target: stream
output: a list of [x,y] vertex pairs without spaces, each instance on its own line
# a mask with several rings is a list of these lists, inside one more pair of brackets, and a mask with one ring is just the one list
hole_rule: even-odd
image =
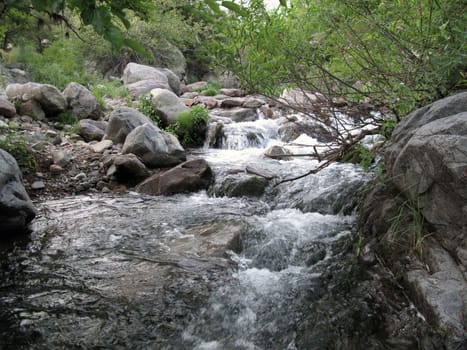
[[[317,161],[304,157],[287,160],[276,160],[263,157],[264,150],[271,145],[284,145],[279,136],[277,121],[259,118],[255,122],[226,124],[221,148],[194,149],[189,157],[206,159],[215,173],[215,184],[206,192],[155,197],[130,192],[123,194],[90,194],[35,203],[41,214],[33,221],[33,231],[29,240],[0,256],[0,349],[195,349],[199,350],[242,349],[254,350],[326,348],[322,339],[306,339],[303,325],[309,324],[317,302],[325,297],[337,266],[342,266],[355,232],[355,212],[359,192],[372,177],[358,166],[351,164],[334,164],[320,172],[295,181],[274,185],[274,180],[259,196],[239,196],[232,188],[252,178],[245,170],[246,166],[282,179],[299,175],[318,165]],[[285,145],[295,153],[307,153],[307,145]]]

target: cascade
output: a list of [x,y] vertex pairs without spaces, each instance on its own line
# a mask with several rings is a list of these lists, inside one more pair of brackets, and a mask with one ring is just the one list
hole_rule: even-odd
[[[309,315],[309,305],[324,295],[323,276],[340,253],[338,247],[353,235],[355,194],[371,177],[357,166],[350,164],[335,164],[321,172],[295,182],[267,187],[263,195],[252,197],[213,196],[203,192],[165,197],[152,197],[131,193],[117,195],[95,194],[38,203],[41,214],[35,221],[30,242],[9,255],[0,258],[14,268],[0,270],[0,339],[5,348],[49,348],[215,349],[297,349],[300,342],[296,331]],[[224,124],[224,139],[218,149],[206,148],[194,151],[209,162],[215,173],[217,182],[244,177],[246,166],[280,177],[299,175],[315,164],[309,159],[276,160],[263,157],[264,150],[271,145],[287,145],[279,139],[277,120],[259,119],[249,122]]]

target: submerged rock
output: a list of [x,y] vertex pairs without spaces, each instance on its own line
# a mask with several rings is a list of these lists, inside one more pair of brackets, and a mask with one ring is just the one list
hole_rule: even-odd
[[4,238],[7,234],[13,234],[27,231],[29,222],[36,216],[36,211],[22,183],[21,173],[16,161],[11,155],[0,148],[0,230],[1,234],[0,238]]

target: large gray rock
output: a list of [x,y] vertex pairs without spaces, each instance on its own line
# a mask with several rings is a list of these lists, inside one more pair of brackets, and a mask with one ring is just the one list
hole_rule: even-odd
[[36,216],[36,211],[22,183],[21,173],[16,161],[11,155],[0,148],[0,233],[2,238],[8,234],[26,231],[28,223]]
[[130,153],[128,154],[117,155],[114,159],[113,164],[115,167],[115,172],[114,174],[120,182],[128,183],[132,186],[143,179],[147,178],[150,174],[146,167],[139,159],[136,155]]
[[410,198],[417,201],[425,219],[447,235],[452,234],[449,240],[459,243],[459,238],[456,233],[467,233],[467,227],[467,93],[461,93],[436,102],[412,113],[404,119],[394,131],[391,144],[386,150],[386,168],[390,177],[398,188]]
[[125,154],[131,153],[136,155],[146,166],[155,168],[160,167],[167,167],[176,165],[182,162],[187,158],[184,150],[176,137],[169,133],[162,131],[151,123],[147,123],[137,127],[128,134],[122,149],[122,153]]
[[136,191],[142,193],[153,195],[168,195],[178,193],[199,191],[200,190],[207,189],[212,180],[213,176],[211,169],[205,160],[201,159],[195,159],[183,163],[165,172],[155,174],[137,186]]
[[166,84],[169,88],[168,80],[165,74],[163,74],[159,69],[152,67],[131,62],[128,63],[123,72],[122,79],[125,84],[129,84],[137,82],[143,80],[151,80],[158,81]]
[[134,129],[139,126],[147,123],[152,124],[151,120],[143,114],[135,109],[127,107],[120,107],[113,111],[110,117],[109,122],[106,129],[104,138],[111,140],[116,144],[123,144],[128,134]]
[[128,90],[130,94],[133,98],[138,98],[143,95],[148,93],[152,90],[158,88],[165,89],[169,89],[169,87],[166,82],[163,82],[150,79],[144,79],[146,80],[141,80],[127,85]]
[[[385,152],[386,185],[370,193],[365,202],[362,212],[363,230],[373,237],[378,254],[395,273],[403,278],[404,285],[409,288],[408,294],[440,338],[443,343],[432,348],[455,349],[465,348],[467,344],[467,335],[466,331],[467,317],[464,311],[467,305],[467,189],[467,93],[459,93],[414,111],[399,123]],[[416,248],[422,257],[409,253]],[[392,237],[390,241],[381,237]],[[394,231],[395,222],[399,227]]]
[[235,175],[231,175],[221,179],[216,180],[215,184],[210,191],[213,195],[220,197],[224,196],[231,197],[259,197],[263,195],[269,183],[269,181],[263,177],[248,175],[250,174],[237,174]]
[[174,72],[167,68],[159,68],[160,72],[161,72],[167,77],[170,88],[176,95],[180,95],[181,91],[180,83],[180,79]]
[[171,91],[157,88],[151,91],[152,98],[151,103],[154,109],[158,111],[164,118],[168,124],[172,124],[176,122],[177,116],[181,113],[185,111],[189,111],[189,108],[185,106],[181,100]]
[[0,97],[0,115],[5,117],[7,118],[11,118],[15,116],[16,114],[16,109],[13,103],[4,98]]
[[418,128],[431,122],[432,121],[450,116],[467,111],[467,92],[463,92],[435,102],[431,104],[416,110],[411,113],[400,122],[395,129],[391,138],[391,143],[385,153],[385,158],[386,164],[394,164],[395,160],[401,152],[410,138]]
[[67,107],[67,102],[65,98],[56,87],[48,84],[42,84],[30,82],[25,84],[11,84],[7,86],[6,91],[8,98],[20,104],[33,100],[40,104],[41,107],[47,116],[54,116],[64,111]]
[[156,88],[170,90],[179,95],[180,93],[180,78],[172,71],[166,68],[159,68],[133,63],[129,63],[124,70],[122,78],[124,82],[128,87],[130,94],[135,97],[139,97],[143,94],[147,93]]
[[85,87],[78,83],[72,82],[63,90],[63,95],[66,99],[70,109],[74,115],[80,118],[86,118],[97,119],[101,114],[101,110],[97,100],[95,96]]
[[83,138],[86,142],[95,141],[101,141],[104,136],[107,125],[107,123],[102,121],[97,121],[90,119],[83,119],[79,121],[79,133]]
[[292,117],[284,117],[279,120],[279,124],[278,133],[282,141],[286,142],[290,142],[295,140],[302,134],[315,138],[321,142],[330,142],[335,139],[332,134],[325,126],[325,124],[309,118],[298,118],[294,116]]
[[258,117],[257,113],[255,109],[239,107],[234,107],[236,108],[224,109],[219,109],[213,110],[213,114],[218,115],[218,116],[228,118],[235,122],[253,121],[257,119]]
[[464,348],[467,343],[467,334],[465,330],[467,323],[467,316],[463,311],[467,306],[467,284],[465,278],[459,270],[456,263],[450,254],[437,244],[430,244],[426,254],[428,263],[430,267],[430,271],[419,269],[409,271],[406,277],[407,283],[414,298],[424,314],[428,317],[429,321],[433,324],[443,333],[449,335],[445,341],[445,349],[459,349]]

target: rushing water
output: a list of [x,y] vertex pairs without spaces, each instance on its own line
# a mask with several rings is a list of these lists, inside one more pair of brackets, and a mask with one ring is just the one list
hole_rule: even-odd
[[[29,241],[3,254],[0,281],[0,347],[7,349],[43,349],[100,348],[119,349],[298,349],[297,329],[310,312],[310,303],[324,295],[323,277],[329,264],[342,252],[337,248],[352,236],[354,221],[353,211],[357,197],[356,192],[370,177],[355,165],[336,164],[318,174],[290,183],[269,186],[264,195],[252,198],[215,197],[203,192],[169,197],[152,197],[135,194],[81,196],[37,203],[41,213],[34,223],[34,231]],[[275,121],[261,120],[254,122],[231,124],[225,127],[223,149],[196,150],[196,155],[207,159],[216,173],[216,186],[226,180],[246,177],[245,168],[249,167],[281,177],[299,175],[317,163],[303,158],[288,161],[267,159],[262,156],[265,148],[273,144],[280,144]]]

